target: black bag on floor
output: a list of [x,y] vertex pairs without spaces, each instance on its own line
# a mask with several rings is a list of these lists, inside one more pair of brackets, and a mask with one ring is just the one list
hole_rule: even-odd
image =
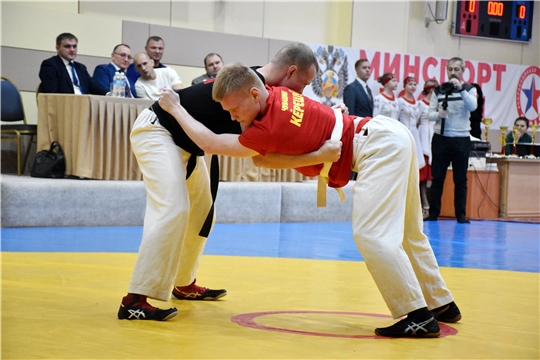
[[30,175],[33,177],[48,178],[64,178],[66,167],[64,153],[60,144],[56,141],[53,141],[49,150],[43,150],[37,153],[34,162]]

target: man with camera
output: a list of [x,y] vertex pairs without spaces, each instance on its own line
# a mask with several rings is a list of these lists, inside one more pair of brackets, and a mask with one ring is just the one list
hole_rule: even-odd
[[425,220],[430,221],[437,220],[441,209],[441,201],[444,183],[448,166],[452,163],[454,186],[454,204],[456,220],[460,223],[470,223],[465,214],[467,191],[467,173],[471,146],[469,133],[470,129],[470,112],[475,110],[477,106],[476,89],[470,85],[463,82],[462,78],[464,70],[464,60],[458,57],[452,57],[447,64],[447,73],[449,81],[438,86],[432,95],[428,112],[428,120],[436,122],[434,128],[434,135],[432,141],[432,176],[431,195],[429,201],[430,206],[429,215]]

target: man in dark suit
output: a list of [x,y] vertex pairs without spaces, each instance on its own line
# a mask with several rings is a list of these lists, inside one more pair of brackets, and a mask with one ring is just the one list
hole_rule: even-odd
[[39,74],[41,81],[39,88],[39,92],[46,93],[86,94],[92,94],[105,95],[105,93],[95,82],[88,73],[86,66],[80,63],[73,61],[77,55],[77,46],[78,40],[73,34],[67,33],[62,33],[56,39],[56,48],[58,55],[52,57],[42,62]]
[[[126,72],[132,60],[131,50],[129,46],[125,44],[120,44],[115,47],[111,55],[112,63],[99,65],[94,69],[93,78],[99,85],[102,89],[102,91],[108,92],[110,91],[110,87],[116,72]],[[133,83],[129,78],[126,87],[126,97],[136,97],[134,81]]]
[[369,87],[366,83],[371,74],[370,62],[366,59],[361,59],[355,62],[355,69],[358,77],[350,84],[345,87],[343,96],[344,102],[348,109],[349,114],[361,117],[371,117],[373,114],[373,96]]

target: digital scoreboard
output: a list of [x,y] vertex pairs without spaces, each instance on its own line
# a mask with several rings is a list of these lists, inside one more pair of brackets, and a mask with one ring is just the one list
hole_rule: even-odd
[[485,1],[475,0],[471,1],[455,1],[454,14],[453,35],[476,37],[501,40],[524,42],[530,42],[531,38],[534,6],[534,1]]

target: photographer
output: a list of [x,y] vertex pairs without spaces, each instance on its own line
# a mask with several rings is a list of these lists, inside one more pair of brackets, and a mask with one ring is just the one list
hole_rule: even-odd
[[467,192],[467,174],[470,151],[470,112],[477,108],[477,93],[475,88],[462,82],[462,78],[464,70],[464,60],[458,57],[453,57],[447,63],[447,73],[449,81],[437,87],[431,97],[428,112],[428,120],[436,122],[434,128],[434,135],[432,141],[432,179],[429,216],[424,220],[429,221],[437,220],[441,209],[441,201],[444,183],[448,166],[452,163],[454,186],[454,204],[456,220],[460,223],[469,223],[465,213]]

